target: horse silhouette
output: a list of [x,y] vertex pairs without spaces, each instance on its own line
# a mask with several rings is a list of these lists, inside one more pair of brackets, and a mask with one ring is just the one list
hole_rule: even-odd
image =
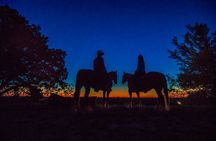
[[105,79],[100,79],[102,80],[100,84],[99,85],[97,80],[96,82],[97,73],[95,71],[91,70],[87,70],[81,69],[83,70],[79,70],[77,74],[76,79],[75,91],[74,95],[75,103],[79,108],[80,106],[80,91],[83,86],[85,89],[85,93],[84,98],[86,103],[84,104],[88,104],[88,98],[90,93],[90,89],[92,88],[96,88],[96,86],[98,90],[102,90],[103,92],[103,105],[105,108],[108,104],[109,100],[109,95],[112,90],[113,80],[116,85],[117,83],[117,73],[118,72],[114,71],[107,73]]
[[[167,83],[165,75],[159,72],[150,72],[148,73],[147,73],[142,77],[138,80],[140,80],[140,85],[137,86],[137,84],[135,81],[137,80],[136,75],[130,74],[128,73],[124,73],[122,79],[122,83],[128,82],[128,90],[130,98],[130,104],[132,107],[132,94],[134,91],[137,95],[138,101],[139,99],[139,104],[141,104],[140,97],[140,92],[145,92],[145,93],[150,90],[153,89],[155,90],[158,96],[158,101],[160,105],[162,104],[166,110],[169,110],[168,103],[169,103],[168,92]],[[162,92],[163,89],[163,94]]]

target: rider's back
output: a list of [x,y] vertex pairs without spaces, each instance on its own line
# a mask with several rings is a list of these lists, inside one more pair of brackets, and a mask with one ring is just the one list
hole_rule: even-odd
[[104,61],[102,57],[96,57],[94,60],[94,64],[93,68],[94,66],[94,71],[100,73],[106,73],[106,69],[104,63]]

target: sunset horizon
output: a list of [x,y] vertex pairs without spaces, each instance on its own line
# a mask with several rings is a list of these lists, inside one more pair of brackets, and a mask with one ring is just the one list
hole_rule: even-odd
[[138,141],[213,141],[216,137],[216,14],[216,0],[0,0],[0,122],[1,128],[0,141]]

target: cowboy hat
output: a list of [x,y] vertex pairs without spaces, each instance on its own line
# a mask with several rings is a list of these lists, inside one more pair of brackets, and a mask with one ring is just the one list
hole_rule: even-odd
[[97,53],[97,55],[101,56],[104,55],[104,52],[100,50],[98,50]]

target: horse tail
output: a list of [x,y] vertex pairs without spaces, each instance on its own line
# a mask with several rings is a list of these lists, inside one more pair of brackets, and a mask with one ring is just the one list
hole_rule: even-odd
[[74,100],[75,104],[79,105],[80,93],[81,85],[80,78],[80,74],[79,76],[80,72],[78,72],[76,78],[75,89],[74,96]]
[[169,99],[168,92],[167,81],[166,84],[164,88],[164,92],[167,99],[169,105]]
[[168,93],[168,87],[166,78],[164,76],[164,89],[163,87],[164,91],[164,95],[165,97],[164,98],[165,102],[165,106],[167,106],[166,109],[169,110],[168,106],[170,103]]

